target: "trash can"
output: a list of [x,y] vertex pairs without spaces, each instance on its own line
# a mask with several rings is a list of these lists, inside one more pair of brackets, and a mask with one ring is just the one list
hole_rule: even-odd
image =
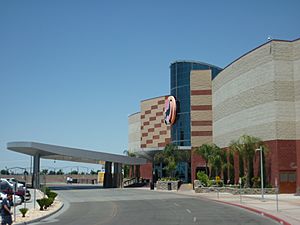
[[168,184],[168,190],[172,190],[172,183],[170,181]]
[[150,190],[154,190],[154,182],[150,182]]

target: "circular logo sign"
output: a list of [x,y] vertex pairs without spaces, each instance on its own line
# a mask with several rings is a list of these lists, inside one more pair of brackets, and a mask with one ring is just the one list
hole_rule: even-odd
[[165,104],[164,117],[165,122],[167,125],[171,125],[174,124],[176,116],[176,101],[174,96],[169,96],[166,100]]

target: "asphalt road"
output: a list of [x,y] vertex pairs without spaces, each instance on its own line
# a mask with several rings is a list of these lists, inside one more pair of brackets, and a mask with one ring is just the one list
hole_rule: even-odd
[[261,225],[271,225],[278,224],[267,218],[239,208],[218,203],[196,197],[185,196],[173,193],[136,189],[90,189],[74,190],[70,189],[68,190],[58,190],[59,195],[64,199],[65,207],[61,212],[35,224],[64,225],[145,225],[193,225],[200,224],[204,225],[239,224],[246,225],[250,224]]

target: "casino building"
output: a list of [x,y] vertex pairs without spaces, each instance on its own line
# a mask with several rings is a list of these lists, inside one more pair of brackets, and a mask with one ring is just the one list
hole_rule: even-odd
[[[223,69],[206,63],[190,61],[176,61],[170,65],[170,75],[171,89],[168,95],[153,98],[141,101],[140,106],[140,112],[128,116],[129,130],[128,150],[148,158],[149,164],[140,167],[141,177],[152,179],[152,172],[162,176],[162,165],[155,165],[153,172],[151,159],[156,152],[162,150],[166,144],[171,143],[176,144],[180,149],[191,152],[191,162],[180,164],[177,169],[180,176],[184,181],[189,182],[194,181],[197,170],[202,169],[206,165],[199,155],[194,154],[194,149],[205,143],[214,143],[220,147],[226,149],[231,141],[237,139],[244,134],[250,135],[261,138],[269,148],[269,153],[266,159],[267,181],[274,185],[276,180],[278,180],[281,192],[290,193],[300,192],[300,57],[300,39],[292,41],[280,40],[272,40],[248,52],[231,63]],[[166,101],[170,95],[176,98],[176,120],[171,126],[165,123],[164,113]],[[235,183],[238,179],[238,158],[235,156]],[[259,160],[256,156],[255,161]]]

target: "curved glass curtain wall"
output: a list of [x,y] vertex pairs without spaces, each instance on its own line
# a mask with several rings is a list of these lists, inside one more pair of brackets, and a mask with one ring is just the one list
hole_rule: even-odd
[[190,117],[190,74],[191,70],[203,70],[212,69],[212,78],[213,80],[222,69],[207,64],[195,62],[189,62],[183,61],[179,62],[172,63],[170,67],[171,85],[171,95],[175,96],[177,102],[178,108],[176,122],[172,125],[171,130],[171,137],[172,143],[178,146],[191,146],[191,137],[190,132],[191,134]]

